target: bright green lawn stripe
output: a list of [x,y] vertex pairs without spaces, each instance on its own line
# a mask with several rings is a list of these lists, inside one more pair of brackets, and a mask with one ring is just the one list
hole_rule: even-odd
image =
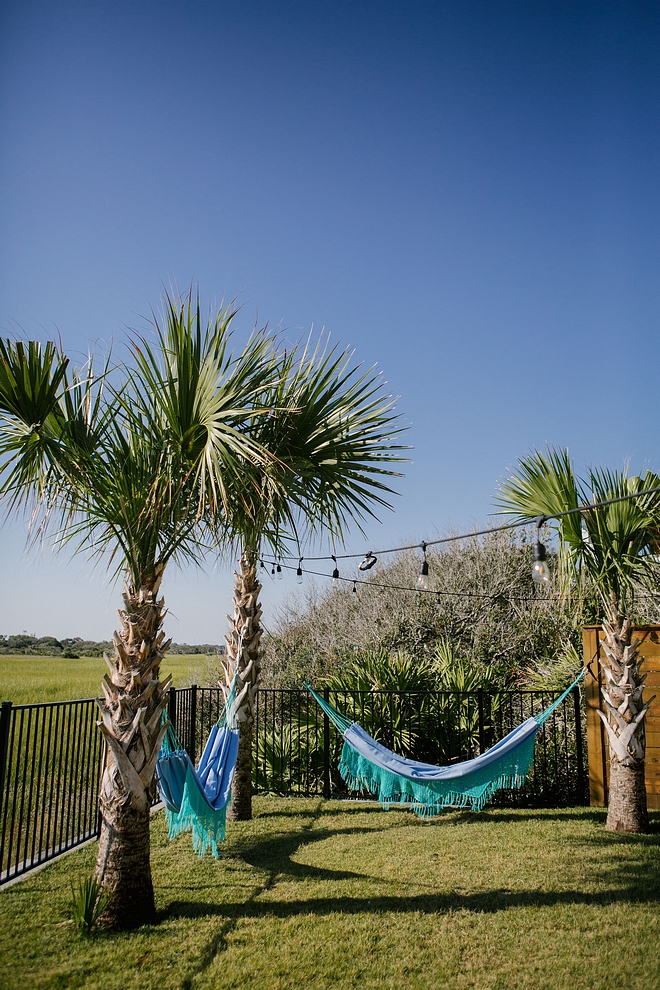
[[79,941],[68,926],[57,927],[66,918],[69,884],[92,869],[96,847],[86,847],[0,894],[0,987],[10,989],[86,987],[90,990],[168,990],[173,988],[276,990],[307,988],[426,990],[438,987],[487,990],[659,990],[660,815],[653,815],[656,834],[644,837],[615,836],[603,831],[604,812],[594,809],[449,812],[428,823],[403,812],[384,813],[371,805],[261,797],[255,800],[256,819],[230,825],[221,860],[197,859],[186,836],[168,845],[162,814],[153,821],[153,860],[160,924],[129,934]]
[[[108,667],[102,657],[71,659],[56,657],[0,656],[0,701],[9,700],[16,704],[25,704],[96,697],[101,693],[100,682]],[[209,657],[199,655],[174,655],[166,657],[161,669],[161,678],[172,672],[175,687],[180,687],[195,683],[207,683],[209,675]]]

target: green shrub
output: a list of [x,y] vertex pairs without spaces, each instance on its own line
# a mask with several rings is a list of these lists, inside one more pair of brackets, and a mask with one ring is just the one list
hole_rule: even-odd
[[82,881],[77,887],[71,886],[71,900],[70,905],[73,923],[81,935],[89,935],[97,921],[109,902],[110,894],[101,892],[101,886],[96,877],[92,876]]

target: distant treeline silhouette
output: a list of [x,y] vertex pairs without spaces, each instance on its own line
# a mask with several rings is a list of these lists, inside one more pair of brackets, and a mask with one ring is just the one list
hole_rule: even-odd
[[[112,643],[108,641],[99,641],[85,640],[79,637],[59,639],[51,636],[39,637],[23,633],[19,635],[5,636],[0,634],[0,655],[53,656],[75,659],[82,657],[100,657],[105,652],[112,652]],[[224,647],[216,644],[182,644],[172,643],[168,652],[177,655],[214,655],[224,652]]]

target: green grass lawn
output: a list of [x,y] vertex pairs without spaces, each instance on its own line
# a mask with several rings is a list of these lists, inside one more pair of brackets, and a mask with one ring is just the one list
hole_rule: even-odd
[[[9,700],[16,704],[79,699],[99,696],[101,692],[100,683],[107,666],[103,658],[64,659],[60,657],[0,656],[0,701]],[[175,687],[183,687],[193,683],[203,684],[208,681],[210,658],[200,655],[173,655],[166,657],[161,669],[161,678],[172,672]]]
[[404,812],[385,813],[372,805],[258,797],[253,822],[230,824],[221,859],[196,859],[188,835],[168,844],[162,813],[153,822],[153,868],[160,922],[129,934],[78,938],[66,923],[70,883],[92,871],[96,846],[88,846],[0,893],[0,988],[87,988],[91,990],[143,990],[333,988],[428,990],[438,987],[486,990],[655,990],[660,987],[660,816],[654,815],[655,834],[644,837],[615,836],[603,831],[605,812],[595,809],[548,811],[495,810],[477,814],[453,811],[427,824]]

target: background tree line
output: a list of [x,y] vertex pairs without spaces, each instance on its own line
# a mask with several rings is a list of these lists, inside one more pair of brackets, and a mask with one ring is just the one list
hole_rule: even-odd
[[[69,637],[58,639],[52,636],[38,637],[26,634],[9,635],[0,635],[0,655],[53,656],[61,656],[66,659],[74,659],[82,657],[101,657],[112,650],[112,642],[87,640],[80,637]],[[167,653],[178,655],[198,655],[209,656],[218,655],[224,652],[224,647],[216,644],[183,644],[171,643]]]

